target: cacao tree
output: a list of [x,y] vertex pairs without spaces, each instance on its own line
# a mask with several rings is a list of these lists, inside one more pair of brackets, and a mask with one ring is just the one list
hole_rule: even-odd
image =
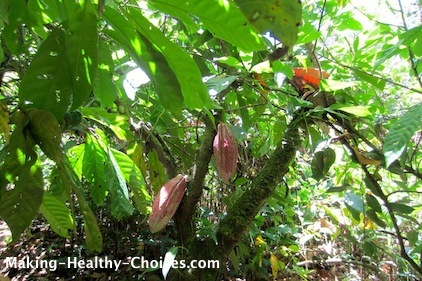
[[[323,0],[319,1],[278,0],[270,1],[159,0],[141,1],[81,0],[7,0],[0,3],[1,48],[0,143],[0,216],[7,224],[16,243],[39,211],[59,236],[69,238],[77,236],[78,217],[82,221],[86,247],[93,253],[101,253],[105,245],[96,208],[107,209],[115,219],[123,221],[131,216],[142,217],[140,231],[150,231],[149,236],[172,235],[179,250],[176,258],[190,260],[219,260],[221,269],[173,270],[170,276],[182,280],[221,280],[227,263],[238,275],[271,278],[306,275],[300,264],[313,259],[299,256],[300,248],[323,237],[340,244],[347,242],[362,248],[327,253],[350,265],[362,264],[377,276],[388,278],[379,268],[385,260],[394,260],[397,274],[422,277],[421,256],[421,198],[422,48],[421,24],[417,16],[421,4],[389,1],[384,9],[401,20],[397,23],[356,7],[354,1]],[[315,229],[306,226],[305,220],[319,226]],[[387,242],[393,244],[387,249],[382,245]],[[266,265],[271,271],[261,272]]]

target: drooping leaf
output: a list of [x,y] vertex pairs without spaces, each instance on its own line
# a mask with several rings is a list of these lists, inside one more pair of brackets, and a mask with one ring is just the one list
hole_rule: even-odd
[[381,206],[379,202],[376,197],[371,194],[367,194],[369,193],[365,194],[365,198],[367,203],[369,207],[375,211],[375,212],[380,213],[382,212]]
[[112,26],[114,30],[104,30],[107,34],[121,45],[131,56],[143,71],[147,74],[151,81],[164,108],[170,111],[179,113],[183,104],[183,97],[179,83],[173,71],[170,67],[165,58],[148,40],[128,24],[128,20],[116,10],[110,8],[106,8],[103,16],[107,22]]
[[113,80],[114,66],[109,46],[104,41],[100,41],[99,46],[99,58],[97,74],[96,74],[94,86],[94,94],[96,98],[101,102],[102,107],[110,107],[113,103],[117,96],[118,90]]
[[139,9],[129,7],[127,16],[131,21],[136,30],[146,38],[164,57],[177,78],[181,88],[185,105],[191,108],[201,109],[205,106],[209,107],[213,107],[213,103],[210,98],[206,87],[202,80],[201,72],[193,59],[177,45],[166,38],[163,33],[150,23],[142,14]]
[[37,108],[30,108],[23,111],[29,116],[28,129],[31,135],[46,155],[51,159],[56,162],[61,161],[63,152],[61,146],[61,131],[59,125],[55,116],[49,111],[36,109]]
[[84,219],[84,231],[86,239],[86,244],[87,248],[91,251],[102,252],[103,239],[102,235],[97,223],[97,220],[84,196],[82,189],[82,184],[75,173],[71,167],[69,162],[65,160],[66,161],[61,161],[59,172],[62,180],[62,182],[68,192],[74,192],[78,201],[79,207]]
[[150,207],[151,203],[151,196],[148,192],[146,185],[141,172],[132,159],[124,153],[114,149],[111,149],[111,153],[113,154],[114,158],[118,165],[123,175],[126,182],[132,191],[133,199],[138,209],[141,213],[146,214],[150,213],[151,209]]
[[83,174],[87,181],[92,183],[91,191],[91,195],[93,200],[97,205],[101,205],[106,197],[108,192],[108,183],[106,177],[106,173],[110,173],[106,170],[106,166],[109,161],[107,154],[104,149],[104,148],[94,136],[87,134],[86,137],[85,149],[83,159]]
[[326,148],[326,149],[316,152],[313,159],[311,163],[312,174],[314,179],[318,180],[322,179],[328,172],[328,171],[331,166],[335,161],[335,154],[334,150],[330,148]]
[[65,238],[70,238],[69,231],[72,230],[74,225],[72,216],[69,210],[64,203],[52,195],[48,192],[45,192],[43,198],[42,203],[40,207],[40,211],[49,223],[53,231]]
[[69,20],[68,30],[54,29],[40,47],[31,64],[28,68],[22,80],[19,92],[19,97],[23,100],[31,102],[34,107],[51,111],[60,121],[69,107],[75,109],[81,105],[87,98],[91,92],[93,81],[97,67],[97,22],[95,9],[90,1],[85,1],[80,1]]
[[386,222],[385,222],[379,217],[378,212],[373,209],[368,209],[370,210],[367,210],[366,214],[370,220],[374,222],[379,226],[385,228],[387,226]]
[[113,216],[119,220],[126,216],[131,215],[134,209],[129,199],[129,194],[127,186],[122,173],[110,148],[108,150],[109,163],[107,166],[108,173],[106,173],[106,177],[111,197],[111,206],[110,206]]
[[151,3],[158,9],[164,12],[177,17],[187,23],[192,15],[196,16],[215,37],[222,39],[245,51],[249,52],[261,50],[265,50],[265,46],[259,37],[248,22],[247,18],[243,15],[231,1],[195,0],[191,1],[177,0],[152,0]]
[[272,0],[268,1],[260,0],[236,0],[236,2],[251,24],[261,33],[269,32],[286,46],[291,47],[296,43],[298,33],[302,18],[302,8],[301,1],[297,0]]
[[47,110],[53,113],[58,120],[62,118],[69,107],[71,103],[72,93],[71,82],[69,79],[70,74],[65,52],[66,48],[65,37],[65,32],[60,29],[54,29],[47,39],[42,43],[32,61],[21,81],[19,92],[19,99],[31,102],[34,107]]
[[408,205],[401,203],[390,203],[390,205],[393,211],[399,213],[400,215],[400,213],[404,214],[408,214],[412,213],[415,209],[412,207]]
[[17,129],[12,133],[10,141],[6,148],[6,154],[5,161],[0,172],[0,182],[4,182],[9,184],[0,187],[0,217],[6,222],[12,233],[13,241],[16,242],[25,229],[29,226],[31,222],[36,215],[43,198],[43,180],[41,167],[41,163],[37,160],[37,156],[30,141],[27,141],[23,131]]
[[385,137],[383,151],[386,161],[386,167],[388,167],[396,160],[401,156],[403,152],[406,148],[409,141],[412,136],[418,129],[422,128],[422,103],[421,103],[408,109],[408,111],[402,116],[399,119],[392,127]]
[[69,20],[69,26],[66,35],[66,59],[68,63],[67,67],[69,68],[70,74],[72,94],[72,104],[71,109],[76,109],[86,101],[92,90],[98,64],[98,43],[97,20],[97,13],[91,0],[82,0],[78,2],[72,15]]

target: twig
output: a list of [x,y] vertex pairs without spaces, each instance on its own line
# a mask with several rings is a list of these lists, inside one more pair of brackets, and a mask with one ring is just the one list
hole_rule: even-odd
[[[413,52],[410,46],[407,46],[407,49],[409,53],[409,58],[411,67],[414,74],[418,82],[420,87],[422,88],[422,81],[420,77],[418,72],[417,67],[414,62],[415,60]],[[403,22],[404,30],[407,31],[408,31],[407,23],[406,22],[403,7],[401,1],[402,0],[398,0],[398,5],[399,3],[401,17]]]

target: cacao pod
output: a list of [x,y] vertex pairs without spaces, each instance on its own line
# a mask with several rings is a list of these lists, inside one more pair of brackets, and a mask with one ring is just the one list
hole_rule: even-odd
[[230,179],[232,175],[236,172],[238,155],[238,150],[236,140],[233,134],[228,125],[224,123],[218,124],[217,133],[214,139],[213,146],[213,151],[215,158],[217,169],[220,176],[223,181],[227,183]]
[[184,195],[187,185],[188,180],[186,175],[179,174],[178,175],[165,183],[161,188],[158,194],[153,203],[152,208],[152,212],[149,218],[149,227],[151,232],[154,233],[159,231],[163,229],[174,215]]

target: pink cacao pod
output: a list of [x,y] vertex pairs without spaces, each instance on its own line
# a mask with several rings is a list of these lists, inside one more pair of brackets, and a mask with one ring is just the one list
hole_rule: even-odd
[[224,123],[218,124],[217,133],[214,139],[213,146],[213,151],[215,158],[217,169],[219,174],[223,181],[227,183],[230,179],[232,175],[236,172],[238,155],[238,150],[236,140],[233,134],[228,125]]
[[164,229],[167,224],[174,215],[185,193],[186,188],[188,180],[187,176],[180,174],[165,183],[161,188],[153,203],[152,208],[152,212],[149,218],[149,227],[151,232],[154,233]]

